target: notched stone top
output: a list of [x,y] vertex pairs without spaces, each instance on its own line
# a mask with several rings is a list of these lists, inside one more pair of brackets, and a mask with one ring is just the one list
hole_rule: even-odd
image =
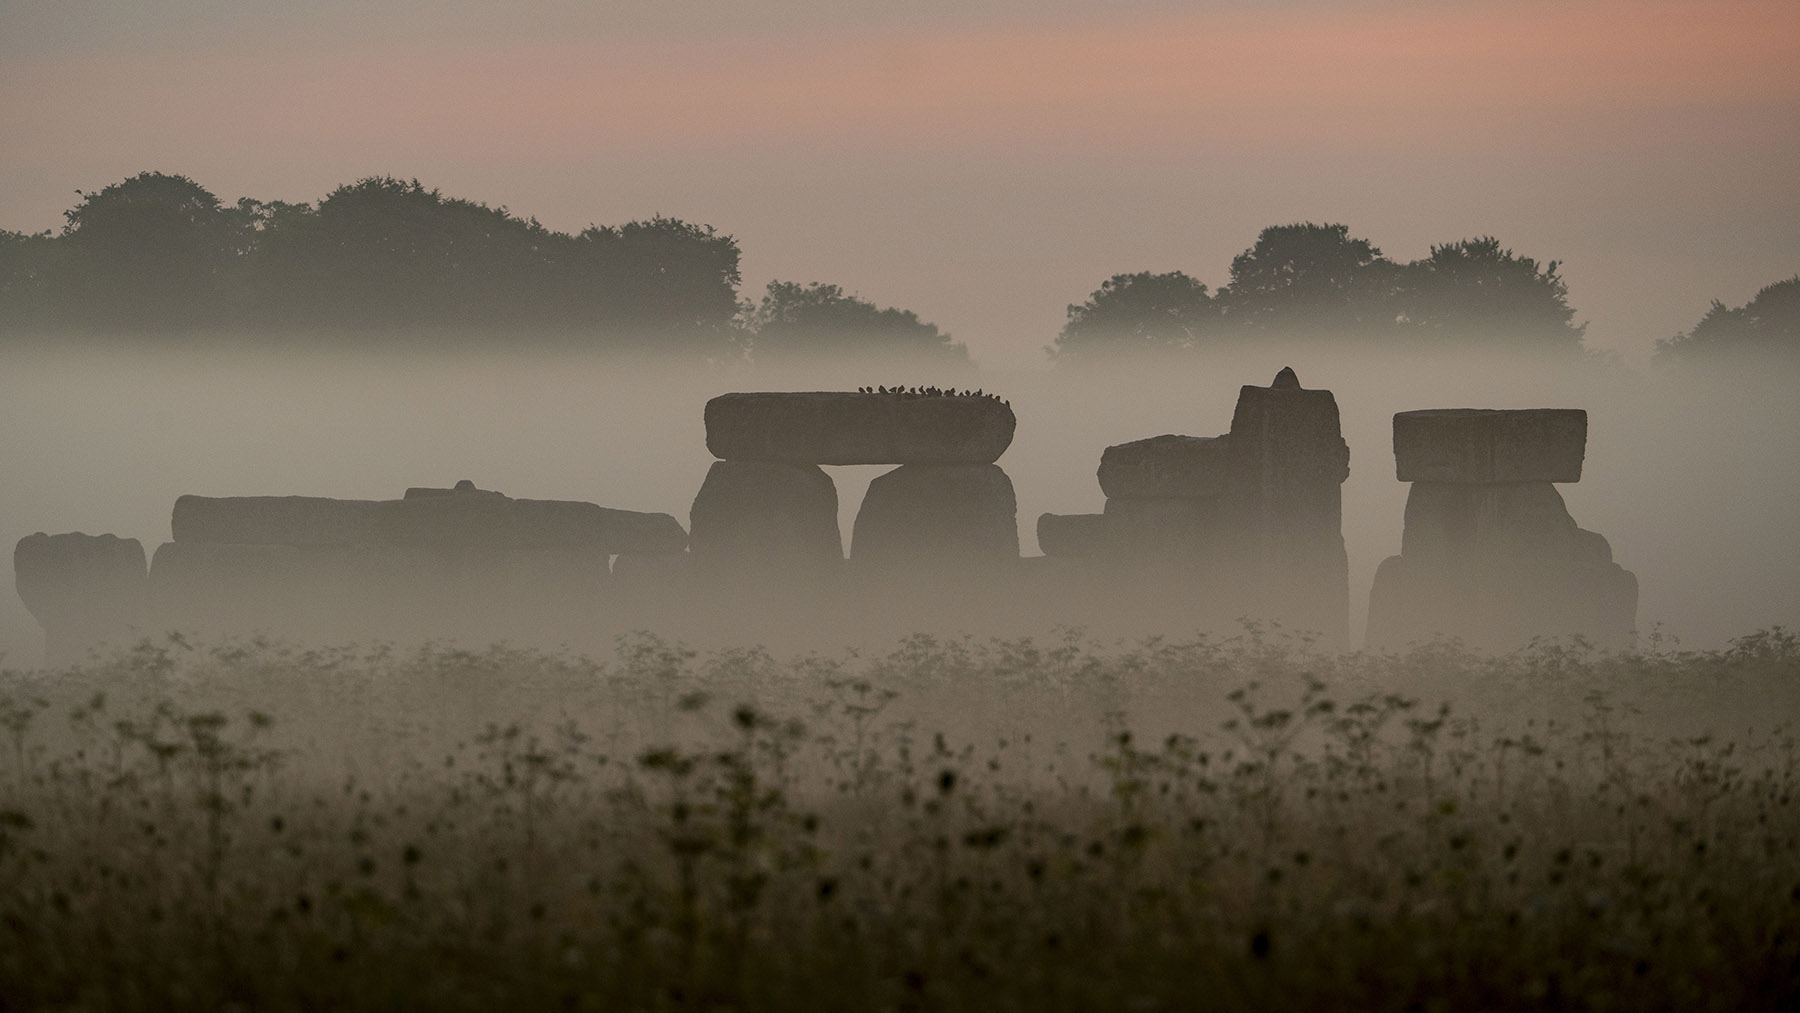
[[1394,415],[1393,436],[1397,478],[1404,482],[1440,482],[1470,484],[1579,481],[1585,453],[1587,414],[1583,409],[1549,409],[1499,410],[1462,408],[1404,412]]
[[994,397],[974,394],[925,396],[910,392],[763,392],[731,393],[712,398],[705,407],[707,449],[720,459],[822,465],[892,464],[986,464],[995,462],[1011,444],[1017,422],[1009,404]]

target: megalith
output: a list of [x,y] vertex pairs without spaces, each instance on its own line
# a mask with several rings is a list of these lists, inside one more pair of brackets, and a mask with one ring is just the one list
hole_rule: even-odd
[[708,401],[704,413],[707,447],[719,459],[819,465],[989,464],[998,459],[1011,443],[1017,422],[1009,405],[994,396],[930,390],[926,392],[752,392],[723,394]]
[[1039,516],[1036,528],[1038,542],[1044,557],[1087,559],[1103,558],[1111,552],[1110,533],[1105,514],[1066,514],[1044,513]]
[[1227,439],[1231,489],[1224,505],[1227,566],[1241,586],[1250,613],[1322,635],[1328,644],[1343,645],[1348,639],[1348,563],[1342,532],[1341,486],[1349,475],[1349,449],[1342,436],[1338,407],[1331,390],[1303,388],[1292,368],[1282,368],[1269,387],[1242,386]]
[[1009,476],[996,464],[916,464],[905,464],[873,479],[861,504],[852,533],[851,560],[860,571],[877,573],[916,570],[965,573],[975,580],[1019,558],[1016,495]]
[[818,465],[762,461],[717,461],[712,464],[693,503],[690,515],[690,551],[695,569],[702,574],[753,576],[777,582],[784,577],[817,576],[837,571],[843,559],[836,490],[831,478]]
[[1140,568],[1180,568],[1191,580],[1202,568],[1196,562],[1215,553],[1220,535],[1221,504],[1230,491],[1229,442],[1227,437],[1197,437],[1168,434],[1106,447],[1096,474],[1106,500],[1103,513],[1114,555]]
[[671,515],[614,509],[577,501],[516,499],[465,480],[450,488],[412,487],[398,500],[350,500],[293,496],[179,497],[171,519],[173,541],[158,549],[150,567],[151,597],[164,623],[213,632],[265,629],[285,635],[344,637],[412,635],[487,638],[540,633],[556,636],[590,626],[606,606],[612,555],[684,555],[688,535]]
[[709,400],[704,411],[707,446],[716,458],[691,512],[692,551],[696,573],[754,566],[773,571],[841,563],[835,487],[821,465],[898,465],[872,482],[853,525],[851,555],[856,573],[893,573],[905,568],[955,566],[967,572],[1018,556],[1016,501],[1010,480],[994,462],[1010,445],[1017,423],[1009,403],[981,392],[898,387],[852,392],[747,392],[724,394]]
[[90,649],[123,646],[141,634],[147,606],[147,570],[144,549],[136,539],[125,539],[109,534],[72,533],[52,535],[40,532],[23,538],[14,547],[15,586],[25,606],[46,632],[45,663],[56,666],[79,661]]
[[1039,544],[1046,556],[1064,561],[1044,572],[1068,574],[1083,586],[1073,597],[1097,613],[1127,614],[1128,620],[1224,626],[1242,617],[1273,621],[1320,636],[1328,645],[1343,645],[1349,633],[1347,560],[1341,530],[1341,485],[1348,474],[1348,448],[1342,437],[1336,401],[1330,390],[1303,389],[1292,368],[1283,368],[1269,387],[1242,386],[1228,433],[1209,437],[1167,434],[1106,447],[1096,474],[1105,499],[1103,514],[1041,515],[1038,520]]
[[1454,636],[1483,649],[1511,649],[1539,636],[1579,635],[1604,646],[1628,646],[1634,637],[1637,590],[1636,577],[1616,564],[1604,536],[1578,527],[1554,483],[1579,481],[1585,453],[1587,415],[1580,409],[1483,410],[1453,409],[1398,413],[1393,420],[1397,478],[1412,482],[1405,511],[1401,553],[1380,564],[1371,592],[1367,642],[1371,647],[1394,647],[1437,636]]

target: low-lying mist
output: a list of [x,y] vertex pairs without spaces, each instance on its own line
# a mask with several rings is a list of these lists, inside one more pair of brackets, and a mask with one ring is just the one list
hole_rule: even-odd
[[[0,449],[0,513],[12,542],[35,531],[109,533],[140,539],[148,552],[169,538],[170,509],[178,495],[300,495],[385,499],[415,485],[447,486],[462,478],[516,497],[586,500],[613,507],[671,513],[683,521],[710,463],[700,411],[708,398],[733,390],[854,389],[860,385],[937,384],[982,388],[1009,399],[1019,419],[1014,444],[999,461],[1016,487],[1022,552],[1035,555],[1038,514],[1096,512],[1104,502],[1094,473],[1105,446],[1165,433],[1209,436],[1225,432],[1240,385],[1266,385],[1282,366],[1293,366],[1303,385],[1334,390],[1351,456],[1342,509],[1350,560],[1351,643],[1360,641],[1372,573],[1381,559],[1398,551],[1407,487],[1395,479],[1390,426],[1394,412],[1441,407],[1576,407],[1590,412],[1583,480],[1560,488],[1577,523],[1610,539],[1615,559],[1640,578],[1639,631],[1657,627],[1692,647],[1715,647],[1747,631],[1800,620],[1799,412],[1790,393],[1797,372],[1789,367],[1636,371],[1608,365],[1470,354],[1404,355],[1307,345],[1158,359],[1135,365],[951,374],[941,367],[843,362],[775,367],[611,360],[579,352],[531,350],[514,354],[247,350],[124,343],[15,347],[0,388],[10,416],[9,438]],[[41,632],[10,593],[0,607],[0,649],[10,664],[34,664],[41,654]],[[846,542],[866,486],[884,467],[833,467]]]

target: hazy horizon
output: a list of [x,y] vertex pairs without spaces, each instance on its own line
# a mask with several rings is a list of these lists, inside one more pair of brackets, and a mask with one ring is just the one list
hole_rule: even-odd
[[936,4],[900,10],[793,0],[716,11],[689,4],[529,5],[229,5],[193,0],[148,11],[97,2],[8,5],[0,24],[0,227],[29,232],[58,228],[76,189],[96,189],[143,170],[186,174],[223,197],[315,201],[334,186],[378,173],[410,178],[568,230],[665,214],[714,225],[741,243],[746,295],[773,279],[832,282],[877,303],[910,309],[957,337],[987,369],[1036,368],[1065,313],[1113,273],[1182,270],[1215,287],[1262,227],[1298,221],[1342,222],[1397,261],[1425,256],[1431,244],[1490,234],[1521,255],[1560,262],[1589,347],[1641,363],[1655,342],[1692,326],[1715,297],[1733,306],[1800,268],[1800,9],[1771,0],[1551,3],[1490,0],[1444,7],[1399,2],[1131,4],[1098,15],[1071,4]]
[[[712,395],[743,389],[846,389],[889,378],[854,365],[721,370],[681,365],[625,364],[598,354],[443,355],[108,347],[44,348],[15,356],[0,391],[16,419],[0,466],[11,478],[0,499],[14,541],[35,531],[109,533],[141,540],[147,554],[169,539],[169,513],[178,495],[292,495],[391,500],[410,486],[447,486],[463,478],[516,497],[585,500],[605,506],[673,514],[683,524],[709,464],[701,408]],[[1500,356],[1376,356],[1304,345],[1193,357],[1191,371],[1153,364],[1107,371],[984,371],[966,382],[1009,398],[1020,421],[1012,446],[999,460],[1016,487],[1021,551],[1034,556],[1038,514],[1099,512],[1105,500],[1094,474],[1105,446],[1167,433],[1208,436],[1226,432],[1240,385],[1266,385],[1282,365],[1293,365],[1304,385],[1334,390],[1351,456],[1343,494],[1352,644],[1360,643],[1374,567],[1399,548],[1407,486],[1395,479],[1390,420],[1395,411],[1448,407],[1576,407],[1589,411],[1590,432],[1582,481],[1558,486],[1576,522],[1610,540],[1615,560],[1639,577],[1639,635],[1657,628],[1693,647],[1707,646],[1800,617],[1800,534],[1789,506],[1800,493],[1800,465],[1787,450],[1800,422],[1791,398],[1792,370],[1632,370],[1615,367],[1555,365]],[[15,595],[0,610],[0,647],[10,663],[31,663],[41,636]],[[846,544],[866,486],[884,466],[831,467]],[[908,378],[932,383],[929,367]]]

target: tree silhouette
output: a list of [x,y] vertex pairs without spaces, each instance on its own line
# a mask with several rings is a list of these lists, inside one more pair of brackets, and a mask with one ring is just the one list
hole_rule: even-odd
[[1092,359],[1157,351],[1185,351],[1217,337],[1222,328],[1220,310],[1203,283],[1179,271],[1157,274],[1146,272],[1119,274],[1107,280],[1082,303],[1067,306],[1067,320],[1050,351],[1053,360]]
[[1253,246],[1232,260],[1229,284],[1220,290],[1215,299],[1229,322],[1237,329],[1288,336],[1356,336],[1389,331],[1394,319],[1388,306],[1395,266],[1366,240],[1348,236],[1347,226],[1336,224],[1317,225],[1309,222],[1265,228]]
[[375,176],[334,190],[313,209],[305,205],[255,205],[256,219],[264,226],[255,265],[265,322],[355,330],[418,329],[441,332],[482,332],[511,326],[580,333],[609,346],[712,355],[728,353],[737,301],[739,252],[735,240],[712,229],[661,216],[616,227],[592,226],[573,237],[484,204],[447,197],[414,181]]
[[1181,272],[1114,275],[1080,305],[1069,305],[1066,323],[1050,350],[1055,362],[1079,361],[1114,354],[1188,350],[1276,338],[1378,341],[1400,348],[1473,346],[1478,343],[1527,351],[1579,352],[1585,324],[1575,324],[1558,262],[1540,263],[1517,255],[1489,236],[1432,246],[1428,257],[1402,265],[1389,261],[1367,240],[1351,237],[1345,225],[1302,223],[1264,228],[1253,246],[1231,262],[1231,281],[1208,299],[1205,284]]
[[415,181],[373,176],[333,190],[311,212],[295,208],[271,218],[256,267],[265,280],[275,321],[298,325],[363,328],[475,328],[517,321],[530,314],[528,283],[537,273],[552,235],[540,225],[474,202],[447,198]]
[[762,300],[748,318],[750,358],[757,362],[785,361],[816,356],[852,356],[968,363],[967,349],[929,322],[921,321],[913,311],[878,307],[871,302],[844,293],[840,286],[815,282],[807,285],[776,280],[769,283]]
[[659,215],[648,221],[635,221],[619,227],[590,226],[578,236],[560,273],[573,288],[571,304],[580,307],[583,321],[655,339],[666,348],[672,344],[722,354],[734,339],[734,319],[738,312],[737,287],[740,282],[740,252],[734,239],[711,228]]
[[49,231],[33,234],[0,230],[0,323],[15,329],[42,327],[55,321],[51,286],[61,249]]
[[1585,325],[1572,323],[1575,311],[1567,303],[1567,285],[1558,275],[1558,261],[1550,261],[1541,271],[1536,261],[1502,248],[1498,240],[1490,236],[1431,246],[1429,257],[1406,264],[1398,270],[1393,298],[1398,323],[1435,344],[1497,343],[1513,349],[1579,351]]
[[237,209],[223,207],[217,197],[185,176],[147,172],[82,196],[80,204],[64,214],[67,220],[62,236],[63,255],[49,283],[66,319],[77,324],[128,329],[167,329],[219,323],[226,313],[226,294],[250,248],[250,221]]
[[1745,306],[1730,308],[1714,299],[1709,309],[1692,329],[1671,339],[1657,341],[1653,360],[1660,363],[1717,360],[1746,355],[1790,355],[1800,352],[1800,275],[1763,287]]

